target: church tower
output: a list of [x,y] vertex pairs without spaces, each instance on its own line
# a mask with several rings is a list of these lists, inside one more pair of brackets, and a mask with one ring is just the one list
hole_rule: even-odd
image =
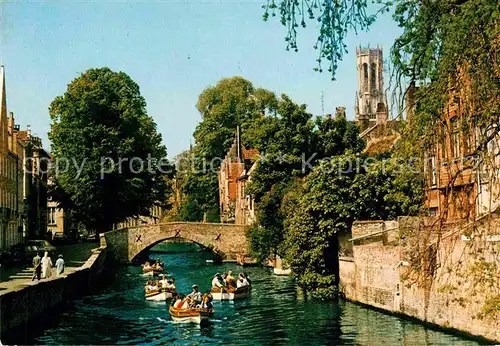
[[382,48],[378,47],[374,49],[368,48],[357,48],[356,53],[358,80],[358,90],[356,94],[355,107],[355,119],[360,127],[361,132],[377,124],[382,124],[386,123],[388,116],[386,98],[383,83],[383,53]]

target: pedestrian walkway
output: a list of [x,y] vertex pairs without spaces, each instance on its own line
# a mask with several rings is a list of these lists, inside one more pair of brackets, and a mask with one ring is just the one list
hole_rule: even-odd
[[[58,246],[56,254],[62,254],[65,260],[65,268],[64,275],[66,275],[81,267],[92,254],[92,249],[99,247],[99,243],[93,242],[95,243],[82,243],[71,245]],[[30,266],[25,268],[21,268],[17,271],[13,271],[4,281],[0,282],[0,295],[1,295],[10,290],[15,290],[27,286],[36,285],[38,281],[32,281],[33,272],[33,268]],[[52,278],[56,277],[54,268]],[[57,258],[52,258],[54,265]]]

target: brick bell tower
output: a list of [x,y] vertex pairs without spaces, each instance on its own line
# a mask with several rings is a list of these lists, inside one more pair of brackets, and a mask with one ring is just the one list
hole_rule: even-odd
[[357,48],[356,55],[358,78],[358,91],[356,92],[355,109],[355,119],[360,128],[361,132],[375,125],[386,123],[388,117],[386,97],[383,84],[383,52],[381,47],[375,48]]

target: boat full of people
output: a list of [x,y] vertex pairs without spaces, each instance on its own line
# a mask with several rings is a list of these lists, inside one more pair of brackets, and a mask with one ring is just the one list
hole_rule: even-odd
[[167,279],[166,275],[164,273],[162,279],[157,281],[149,280],[148,281],[145,286],[145,299],[152,301],[165,301],[172,298],[176,296],[175,278],[171,278]]
[[154,263],[150,263],[148,260],[142,267],[144,277],[145,276],[154,276],[162,274],[164,271],[164,266],[162,262],[158,261]]
[[249,296],[252,288],[250,278],[244,273],[239,273],[237,281],[233,276],[231,271],[223,274],[217,273],[214,277],[212,281],[211,295],[212,295],[214,300],[236,300],[245,298]]
[[192,285],[193,291],[188,296],[177,295],[169,307],[169,312],[173,321],[179,323],[195,323],[200,324],[207,321],[211,317],[214,315],[214,311],[212,303],[212,296],[209,294],[202,295],[199,291],[197,285]]

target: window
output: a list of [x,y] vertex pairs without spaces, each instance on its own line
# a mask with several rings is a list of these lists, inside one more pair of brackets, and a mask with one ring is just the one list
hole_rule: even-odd
[[452,142],[453,158],[459,158],[460,156],[460,134],[456,117],[452,119],[451,120],[452,138]]
[[47,219],[48,224],[56,224],[55,217],[55,207],[49,207],[47,210],[47,215],[48,221]]
[[377,64],[373,63],[371,65],[371,77],[370,82],[371,80],[370,86],[372,91],[375,90],[376,90],[376,65]]
[[429,214],[431,217],[438,216],[438,209],[437,207],[433,207],[429,209]]
[[430,162],[431,185],[434,186],[437,184],[437,166],[435,154],[433,153],[431,158],[430,159],[429,164]]
[[368,67],[367,63],[364,63],[363,66],[363,72],[364,84],[363,82],[364,87],[364,91],[368,91]]

